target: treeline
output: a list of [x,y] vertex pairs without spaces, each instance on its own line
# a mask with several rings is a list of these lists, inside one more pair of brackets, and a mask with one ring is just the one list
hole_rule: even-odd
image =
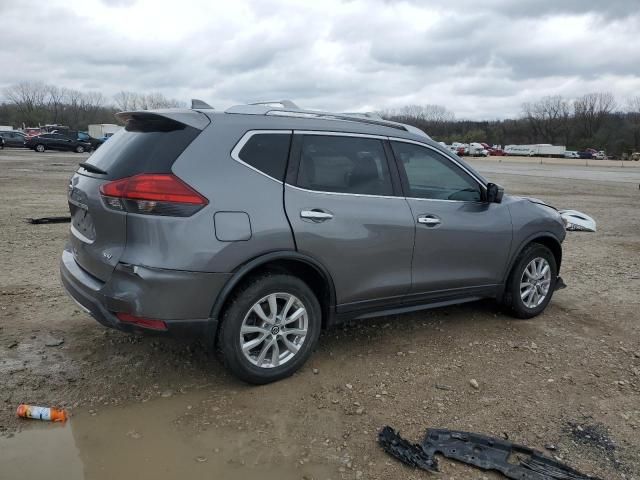
[[630,99],[623,104],[618,104],[611,93],[590,93],[573,100],[566,99],[561,96],[547,96],[538,101],[522,104],[522,116],[517,119],[482,121],[456,120],[453,113],[438,105],[409,106],[394,110],[388,110],[379,112],[384,118],[410,124],[422,129],[435,139],[449,144],[453,142],[483,142],[502,145],[546,143],[565,145],[568,150],[582,150],[589,148],[604,150],[611,155],[619,156],[640,151],[640,96]]
[[[623,154],[640,151],[640,95],[631,99],[620,105],[611,93],[589,93],[573,100],[558,96],[543,97],[538,101],[523,104],[521,118],[514,119],[477,121],[457,120],[452,112],[439,105],[414,105],[378,112],[385,118],[410,124],[422,129],[435,139],[449,144],[453,142],[483,142],[500,145],[546,143],[565,145],[569,150],[582,150],[589,148],[604,150],[609,154],[619,156]],[[177,107],[185,107],[184,103],[157,93],[142,93],[122,91],[110,98],[98,92],[83,92],[37,82],[23,82],[4,89],[0,106],[0,125],[10,125],[16,128],[54,124],[66,125],[74,129],[86,129],[89,123],[114,123],[117,111]]]
[[167,98],[158,92],[145,94],[124,91],[120,92],[110,99],[98,92],[85,92],[37,82],[23,82],[4,89],[0,106],[0,125],[9,125],[15,128],[34,127],[50,124],[66,125],[73,129],[84,130],[91,124],[116,122],[114,115],[117,111],[174,107],[185,106],[180,101]]

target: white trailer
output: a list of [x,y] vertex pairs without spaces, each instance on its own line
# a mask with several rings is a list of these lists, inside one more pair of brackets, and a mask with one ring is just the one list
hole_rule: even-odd
[[101,139],[99,138],[107,137],[111,136],[122,128],[121,126],[113,124],[92,124],[88,126],[88,133],[90,137]]
[[537,145],[532,145],[531,152],[530,150],[529,156],[559,157],[563,157],[566,150],[566,146],[556,146],[549,144],[539,144]]
[[12,131],[14,130],[12,126],[8,126],[0,125],[0,131]]
[[534,156],[557,157],[563,157],[566,150],[566,146],[556,146],[549,144],[534,144],[530,145],[507,145],[504,150],[507,155],[520,156]]
[[531,145],[506,145],[504,150],[507,155],[516,156],[529,156],[531,149]]

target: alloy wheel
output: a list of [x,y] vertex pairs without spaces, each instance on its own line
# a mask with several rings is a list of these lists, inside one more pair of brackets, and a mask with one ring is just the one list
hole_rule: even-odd
[[532,309],[537,307],[543,303],[549,292],[551,281],[551,268],[547,260],[541,257],[535,257],[526,267],[522,275],[520,283],[520,293],[523,304],[528,308]]
[[307,310],[303,303],[295,296],[288,293],[272,293],[262,298],[251,307],[243,320],[240,331],[240,344],[243,355],[254,365],[261,368],[274,368],[282,365],[294,358],[302,346],[308,333],[309,323]]

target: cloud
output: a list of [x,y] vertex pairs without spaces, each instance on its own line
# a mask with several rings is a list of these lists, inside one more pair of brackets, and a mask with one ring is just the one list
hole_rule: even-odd
[[233,2],[134,0],[27,0],[1,4],[0,42],[7,47],[0,50],[0,88],[22,81],[41,81],[71,88],[99,90],[109,97],[121,90],[154,91],[185,101],[195,96],[221,108],[237,102],[290,98],[305,107],[346,111],[387,108],[408,104],[435,103],[446,106],[460,118],[503,118],[520,114],[521,103],[547,95],[561,94],[570,98],[594,90],[609,90],[621,99],[640,91],[640,51],[637,47],[640,18],[636,0],[519,0],[488,0],[481,5],[471,0],[396,1],[392,0],[325,0],[321,2],[301,2],[294,0],[237,0]]

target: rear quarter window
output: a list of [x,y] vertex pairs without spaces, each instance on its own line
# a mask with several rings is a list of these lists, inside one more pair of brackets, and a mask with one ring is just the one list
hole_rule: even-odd
[[265,174],[275,179],[282,181],[284,177],[288,158],[291,139],[291,135],[288,131],[280,133],[255,133],[248,139],[238,154],[238,159]]

